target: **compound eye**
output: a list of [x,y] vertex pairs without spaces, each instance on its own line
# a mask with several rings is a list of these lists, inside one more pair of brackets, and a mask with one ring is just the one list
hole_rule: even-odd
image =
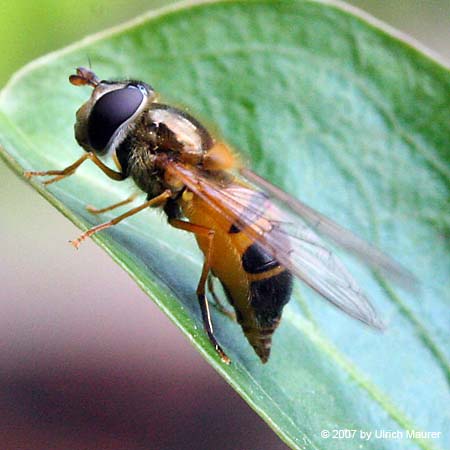
[[133,116],[141,104],[144,98],[144,94],[140,90],[133,86],[127,86],[127,87],[104,94],[96,103],[92,109],[88,123],[88,133],[89,143],[92,148],[98,151],[104,150],[108,143],[114,134],[121,125]]

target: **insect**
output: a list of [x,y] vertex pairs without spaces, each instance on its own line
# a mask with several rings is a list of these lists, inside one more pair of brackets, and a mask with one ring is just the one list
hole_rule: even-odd
[[[77,248],[87,238],[149,207],[162,208],[171,226],[193,233],[205,258],[196,292],[206,333],[219,356],[227,364],[230,360],[215,338],[206,292],[207,288],[219,305],[220,301],[214,291],[213,276],[219,280],[247,339],[263,363],[267,362],[271,349],[272,336],[280,321],[283,308],[290,299],[294,275],[300,279],[344,312],[375,328],[383,327],[369,301],[345,267],[327,247],[317,233],[353,252],[367,263],[400,280],[413,280],[412,275],[380,251],[298,200],[290,196],[242,165],[233,151],[223,142],[217,139],[195,118],[181,110],[158,101],[157,95],[150,85],[136,80],[111,81],[101,80],[91,70],[80,67],[69,79],[73,85],[93,87],[92,94],[76,113],[75,138],[86,153],[65,169],[24,173],[28,176],[53,176],[44,183],[49,184],[70,177],[84,161],[90,160],[109,178],[120,181],[130,177],[147,196],[145,202],[109,221],[89,229],[71,243]],[[109,211],[134,201],[134,196],[102,209],[89,209],[94,213]],[[111,169],[99,157],[112,154],[118,170]]]

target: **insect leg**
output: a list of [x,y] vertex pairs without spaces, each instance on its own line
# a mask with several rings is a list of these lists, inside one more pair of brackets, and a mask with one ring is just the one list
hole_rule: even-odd
[[86,206],[86,208],[90,213],[95,214],[100,214],[117,208],[118,207],[125,205],[134,201],[138,194],[134,193],[126,199],[114,204],[104,208],[98,209],[90,205]]
[[230,311],[225,307],[220,299],[215,292],[214,288],[213,279],[211,275],[212,274],[209,274],[207,282],[208,289],[212,296],[215,302],[215,307],[223,314],[227,316],[232,320],[236,322],[237,321],[236,316],[234,312]]
[[96,226],[88,230],[81,235],[76,239],[70,242],[74,247],[78,249],[82,242],[94,234],[117,224],[123,220],[147,208],[152,206],[156,206],[163,203],[171,196],[171,190],[166,190],[161,194],[147,201],[141,205],[137,207],[132,209],[125,213],[109,221],[102,224]]
[[169,219],[169,222],[173,227],[199,235],[206,236],[209,242],[208,249],[205,255],[205,258],[201,274],[196,291],[201,311],[203,323],[209,339],[223,362],[229,364],[230,360],[218,343],[214,335],[209,306],[205,291],[206,283],[210,269],[214,235],[214,230],[202,226],[178,219]]
[[57,182],[69,176],[73,175],[79,166],[85,161],[89,159],[96,164],[109,178],[120,181],[126,178],[121,172],[117,172],[111,169],[107,166],[92,152],[86,153],[76,161],[72,164],[64,169],[60,170],[38,171],[27,171],[23,173],[26,178],[30,178],[36,176],[54,176],[54,177],[44,182],[45,185],[48,185],[52,183]]

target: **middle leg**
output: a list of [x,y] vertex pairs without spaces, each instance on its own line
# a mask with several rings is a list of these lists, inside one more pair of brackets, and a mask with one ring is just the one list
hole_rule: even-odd
[[147,201],[141,205],[109,221],[102,224],[96,226],[88,230],[81,235],[76,239],[70,242],[74,247],[78,249],[82,242],[86,239],[90,237],[94,234],[117,224],[123,220],[149,207],[163,204],[171,195],[171,190],[166,190],[161,194]]
[[86,210],[93,214],[101,214],[115,209],[121,206],[123,206],[130,203],[134,201],[138,195],[138,193],[135,193],[131,195],[126,199],[111,205],[103,208],[97,208],[90,205],[86,205]]
[[219,297],[217,295],[215,291],[214,285],[214,281],[211,272],[208,277],[207,286],[208,284],[208,290],[213,298],[215,302],[215,307],[222,313],[234,321],[237,322],[236,314],[232,311],[228,310],[223,304]]

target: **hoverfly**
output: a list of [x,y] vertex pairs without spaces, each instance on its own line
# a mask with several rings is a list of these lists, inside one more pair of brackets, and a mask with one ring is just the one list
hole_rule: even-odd
[[[272,336],[280,321],[283,308],[291,296],[294,275],[347,314],[375,328],[383,327],[369,301],[345,267],[326,246],[316,233],[320,233],[352,252],[374,267],[403,280],[413,280],[412,276],[389,257],[298,200],[293,198],[240,164],[239,160],[225,143],[215,139],[202,124],[186,112],[158,101],[157,95],[151,86],[144,82],[133,80],[112,81],[100,80],[91,70],[81,67],[68,79],[75,86],[88,85],[94,89],[90,97],[76,113],[75,138],[86,153],[66,169],[24,173],[28,176],[53,176],[44,183],[49,184],[71,176],[84,161],[91,160],[111,179],[119,181],[130,177],[147,196],[144,203],[109,221],[91,228],[71,243],[77,248],[87,238],[149,207],[161,207],[173,227],[193,233],[205,258],[197,290],[197,294],[205,330],[218,355],[226,364],[231,361],[215,339],[206,292],[207,286],[215,301],[219,300],[213,289],[212,275],[219,280],[247,339],[264,364],[270,356]],[[134,196],[106,208],[90,211],[98,214],[132,202]],[[118,170],[111,169],[98,157],[111,154]]]

